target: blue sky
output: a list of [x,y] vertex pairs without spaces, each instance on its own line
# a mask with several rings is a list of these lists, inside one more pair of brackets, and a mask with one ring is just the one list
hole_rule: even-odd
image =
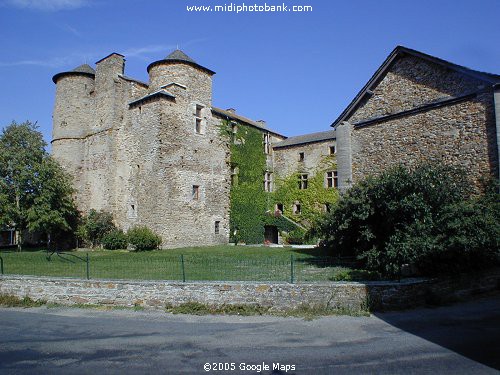
[[[256,120],[264,119],[272,129],[288,136],[326,130],[371,76],[396,45],[403,45],[474,69],[500,74],[500,0],[411,0],[344,1],[322,0],[284,0],[286,5],[310,5],[312,12],[260,13],[187,12],[186,7],[192,5],[265,4],[265,0],[119,0],[0,0],[0,81],[2,86],[0,105],[0,126],[26,120],[37,121],[47,141],[51,139],[51,120],[55,88],[50,78],[56,73],[69,70],[85,62],[93,66],[96,61],[112,52],[117,52],[126,56],[126,75],[147,81],[146,65],[168,55],[177,45],[200,64],[217,72],[214,78],[214,105],[223,108],[233,107],[241,114]],[[283,1],[268,0],[267,5],[278,5]]]

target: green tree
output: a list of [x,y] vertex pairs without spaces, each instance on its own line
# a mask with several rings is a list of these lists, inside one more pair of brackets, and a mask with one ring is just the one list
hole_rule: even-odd
[[36,231],[46,233],[50,245],[51,241],[61,242],[64,241],[63,237],[71,238],[78,221],[78,213],[72,196],[73,190],[71,180],[54,159],[48,157],[43,159],[36,180],[38,184],[38,193],[33,199],[33,205],[27,209],[27,216],[28,230],[32,232]]
[[67,176],[45,150],[46,144],[36,124],[27,121],[21,124],[15,122],[4,128],[0,137],[0,224],[16,229],[18,236],[18,247],[20,251],[23,242],[22,233],[27,230],[37,230],[47,234],[58,233],[70,230],[77,213],[71,197],[72,190]]
[[389,170],[376,177],[369,177],[354,185],[340,200],[334,210],[321,221],[316,230],[333,253],[340,256],[353,255],[363,261],[368,268],[394,277],[400,273],[402,264],[415,264],[423,274],[437,274],[482,267],[498,258],[499,220],[499,205],[490,204],[498,200],[498,193],[493,197],[489,194],[480,198],[471,196],[468,183],[463,178],[464,172],[452,167],[426,164],[421,165],[410,171],[400,166]]

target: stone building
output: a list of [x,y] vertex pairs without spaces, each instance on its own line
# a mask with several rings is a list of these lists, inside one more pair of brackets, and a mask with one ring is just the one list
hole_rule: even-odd
[[376,173],[396,163],[402,163],[409,166],[425,160],[439,161],[464,167],[468,174],[464,177],[478,188],[482,177],[490,175],[499,178],[500,110],[500,76],[472,70],[408,48],[397,46],[353,100],[332,125],[336,129],[338,148],[337,158],[340,189],[344,189],[364,176]]
[[146,225],[161,235],[164,247],[173,247],[227,243],[229,239],[229,199],[232,179],[237,170],[230,162],[230,146],[219,130],[224,119],[236,129],[241,124],[262,132],[262,152],[266,154],[267,166],[262,177],[263,189],[272,190],[276,177],[298,173],[302,182],[315,173],[325,158],[334,158],[338,169],[324,172],[325,188],[346,188],[354,181],[399,162],[410,165],[425,159],[439,160],[466,166],[471,182],[477,185],[481,175],[488,173],[498,177],[500,113],[500,76],[474,71],[404,47],[397,47],[346,109],[332,125],[334,130],[288,138],[268,128],[264,121],[254,121],[235,113],[234,109],[223,110],[212,105],[212,77],[215,73],[199,64],[179,50],[148,66],[149,79],[147,83],[126,76],[124,56],[114,53],[98,61],[95,70],[87,64],[55,75],[56,93],[53,121],[52,153],[73,176],[78,207],[85,213],[92,209],[111,211],[118,226],[125,230],[135,225]]
[[148,66],[149,82],[145,83],[124,75],[125,57],[114,53],[98,61],[95,70],[86,64],[70,71],[57,74],[52,78],[57,87],[53,119],[52,154],[73,175],[78,207],[83,213],[93,209],[111,211],[117,225],[125,230],[136,225],[146,225],[161,235],[164,247],[194,246],[227,243],[229,236],[229,194],[231,177],[228,142],[222,138],[219,126],[223,119],[259,129],[270,145],[286,138],[266,128],[264,123],[250,120],[236,114],[233,109],[223,110],[212,106],[212,77],[215,73],[199,64],[177,49],[164,59],[152,63]]

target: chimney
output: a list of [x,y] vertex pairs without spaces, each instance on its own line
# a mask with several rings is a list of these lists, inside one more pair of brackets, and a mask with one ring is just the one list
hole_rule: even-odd
[[265,120],[258,120],[256,121],[261,127],[266,128],[267,128],[267,124]]

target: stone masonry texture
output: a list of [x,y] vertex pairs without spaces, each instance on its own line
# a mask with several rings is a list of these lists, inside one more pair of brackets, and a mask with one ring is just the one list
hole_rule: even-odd
[[29,297],[36,300],[69,305],[78,304],[97,304],[115,306],[142,306],[148,308],[163,308],[167,305],[177,306],[189,302],[196,302],[213,306],[220,306],[225,304],[265,306],[277,310],[290,310],[304,305],[353,311],[369,308],[373,311],[406,309],[431,303],[445,302],[493,291],[498,290],[500,283],[500,270],[492,270],[481,275],[467,276],[458,275],[452,278],[438,280],[430,279],[411,280],[400,282],[369,282],[365,283],[347,282],[316,283],[306,284],[234,282],[213,282],[185,283],[162,281],[95,280],[19,276],[0,276],[0,294],[17,296],[19,298]]
[[[57,82],[53,137],[53,154],[73,176],[78,206],[84,212],[93,209],[111,211],[117,225],[124,230],[136,225],[146,225],[162,236],[163,248],[228,243],[229,234],[229,197],[230,179],[228,146],[221,136],[218,126],[222,119],[213,117],[210,109],[212,91],[210,74],[201,69],[181,64],[159,64],[150,69],[151,86],[124,77],[124,58],[120,55],[112,54],[97,63],[95,80],[85,75],[80,76],[70,75],[59,78]],[[197,105],[201,110],[201,129],[196,130]],[[169,90],[166,95],[154,96],[158,90]],[[200,193],[195,197],[192,192],[196,185]],[[219,222],[219,233],[215,233],[215,222]]]
[[[424,161],[438,161],[463,167],[467,174],[466,178],[478,187],[483,176],[497,175],[498,167],[498,159],[492,91],[485,89],[484,82],[460,75],[441,66],[420,60],[410,55],[398,60],[373,90],[373,95],[367,100],[347,119],[354,127],[352,134],[352,172],[354,182],[370,174],[375,174],[392,165],[401,163],[408,166]],[[465,100],[396,117],[390,116],[444,100],[465,96],[471,93],[478,93],[473,97]],[[363,122],[377,118],[381,120],[363,127]]]
[[[54,108],[52,154],[73,177],[77,204],[84,214],[93,209],[110,211],[118,227],[124,230],[137,225],[146,225],[162,236],[162,248],[223,244],[229,242],[229,198],[231,179],[230,148],[219,127],[224,119],[236,124],[246,118],[239,115],[231,116],[234,110],[222,111],[212,108],[212,82],[213,72],[193,62],[176,58],[156,61],[148,66],[149,82],[145,83],[125,76],[125,56],[114,53],[96,62],[96,70],[63,72],[54,76],[56,95]],[[498,176],[499,164],[498,140],[499,116],[500,89],[496,86],[496,100],[489,78],[500,81],[500,77],[478,72],[479,76],[448,67],[415,51],[398,55],[369,90],[368,94],[342,121],[337,130],[337,139],[333,136],[311,142],[299,142],[300,137],[280,148],[279,143],[286,138],[251,120],[246,124],[258,129],[273,146],[267,156],[267,169],[275,182],[297,172],[312,175],[322,168],[326,159],[337,164],[339,188],[343,191],[355,182],[370,174],[376,174],[390,166],[401,163],[408,166],[427,160],[438,161],[463,167],[470,182],[478,188],[483,176]],[[337,156],[329,156],[329,146],[336,146]],[[300,152],[304,152],[304,161],[298,161]]]

